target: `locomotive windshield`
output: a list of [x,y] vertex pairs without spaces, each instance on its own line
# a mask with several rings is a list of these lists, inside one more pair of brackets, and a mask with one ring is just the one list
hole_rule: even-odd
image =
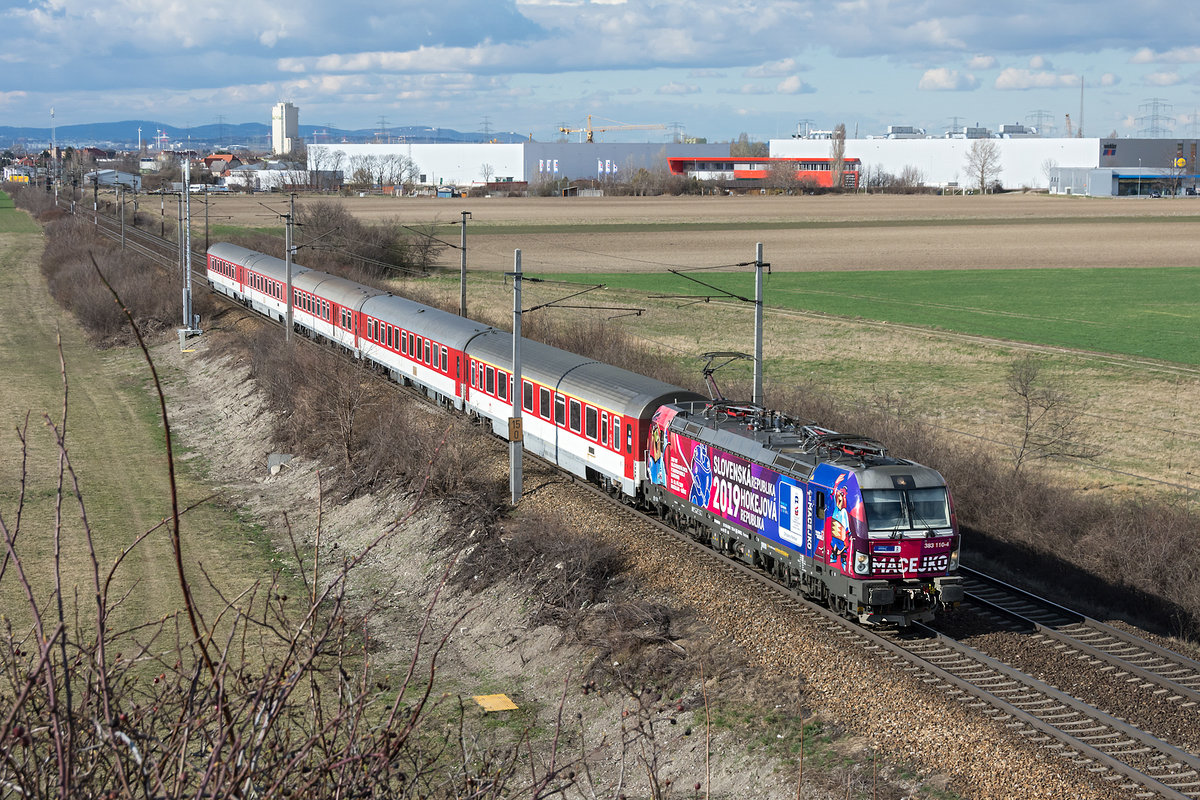
[[942,487],[915,489],[866,490],[862,492],[869,531],[873,534],[895,534],[915,530],[923,532],[932,529],[950,527],[950,516],[946,489]]

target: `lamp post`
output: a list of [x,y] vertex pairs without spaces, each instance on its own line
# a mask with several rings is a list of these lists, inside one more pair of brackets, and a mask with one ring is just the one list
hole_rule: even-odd
[[1140,193],[1141,176],[1141,158],[1138,158],[1138,167],[1137,190],[1137,194],[1140,198],[1141,192]]

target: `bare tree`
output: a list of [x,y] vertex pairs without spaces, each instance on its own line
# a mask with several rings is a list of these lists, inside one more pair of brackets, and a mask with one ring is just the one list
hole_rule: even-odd
[[488,163],[482,163],[480,169],[480,173],[485,184],[490,182],[495,172],[494,167]]
[[1100,454],[1101,449],[1091,442],[1083,419],[1083,410],[1070,393],[1058,387],[1044,385],[1042,365],[1035,357],[1027,355],[1012,364],[1006,383],[1012,394],[1015,420],[1019,430],[1017,439],[1010,447],[1013,455],[1014,471],[1019,471],[1029,461],[1060,457],[1091,459]]
[[967,172],[972,178],[979,191],[983,193],[997,180],[1001,172],[999,147],[995,140],[983,138],[974,140],[967,154],[965,164]]
[[842,175],[845,165],[845,144],[846,130],[844,124],[839,123],[834,129],[832,134],[830,156],[830,166],[832,183],[831,188],[836,189],[840,188],[842,184]]
[[372,171],[369,157],[365,155],[356,155],[351,157],[349,162],[350,176],[350,182],[355,185],[361,188],[370,188],[372,179]]
[[1058,167],[1059,165],[1056,159],[1048,158],[1041,163],[1041,170],[1047,181],[1046,185],[1050,187],[1054,172]]
[[342,170],[345,160],[345,155],[343,151],[327,147],[316,147],[309,150],[308,165],[309,171],[309,181],[312,188],[318,191],[324,191],[335,187],[338,181],[337,173]]
[[924,185],[924,178],[923,174],[919,168],[913,165],[905,165],[896,180],[897,188],[905,192],[911,192],[918,189]]
[[736,141],[731,143],[730,148],[730,155],[736,157],[761,157],[769,155],[769,150],[768,145],[764,142],[751,141],[747,133],[742,132]]
[[792,194],[800,188],[801,184],[797,177],[795,162],[779,160],[772,163],[768,172],[765,183],[769,188],[778,189],[788,194]]

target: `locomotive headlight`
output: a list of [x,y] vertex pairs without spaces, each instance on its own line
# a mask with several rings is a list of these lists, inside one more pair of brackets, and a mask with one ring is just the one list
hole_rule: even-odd
[[958,548],[955,548],[950,555],[949,570],[952,571],[957,570],[959,566],[959,556],[960,552]]
[[856,552],[854,562],[854,571],[858,574],[870,574],[870,557],[868,553],[862,552]]

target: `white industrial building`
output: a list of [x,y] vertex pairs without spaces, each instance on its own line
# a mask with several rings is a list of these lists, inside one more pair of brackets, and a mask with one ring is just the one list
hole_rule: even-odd
[[310,144],[307,149],[309,170],[340,170],[348,181],[354,181],[356,171],[364,170],[378,183],[397,183],[403,180],[426,186],[466,186],[490,183],[530,183],[591,179],[629,180],[638,169],[666,169],[667,156],[728,156],[729,144],[616,143],[529,142],[514,143],[342,144]]
[[[999,151],[999,182],[1005,189],[1047,189],[1053,193],[1105,196],[1148,194],[1168,184],[1180,193],[1197,186],[1197,139],[1044,138],[1025,136],[988,138]],[[967,167],[967,156],[978,137],[914,137],[907,135],[845,140],[844,156],[861,160],[862,183],[869,186],[872,175],[883,171],[898,176],[907,169],[915,169],[925,186],[972,188],[974,180]],[[769,140],[769,155],[776,158],[829,158],[832,144],[829,138],[793,138]]]
[[[1105,196],[1195,191],[1198,139],[1044,138],[1023,127],[1014,134],[1009,125],[999,137],[982,128],[966,128],[948,136],[928,137],[919,130],[895,126],[884,136],[845,140],[844,158],[860,160],[860,186],[869,186],[873,176],[883,172],[898,176],[915,170],[924,186],[971,189],[976,179],[967,168],[968,153],[981,137],[995,145],[999,159],[998,183],[1005,189],[1040,189],[1054,193]],[[445,186],[464,187],[498,183],[537,184],[583,180],[628,181],[639,169],[666,170],[668,156],[699,159],[730,157],[730,144],[527,142],[512,143],[310,144],[307,149],[309,172],[325,174],[341,173],[348,182],[368,180],[375,185],[413,184],[430,187]],[[807,137],[769,140],[771,158],[830,158],[832,137]]]

